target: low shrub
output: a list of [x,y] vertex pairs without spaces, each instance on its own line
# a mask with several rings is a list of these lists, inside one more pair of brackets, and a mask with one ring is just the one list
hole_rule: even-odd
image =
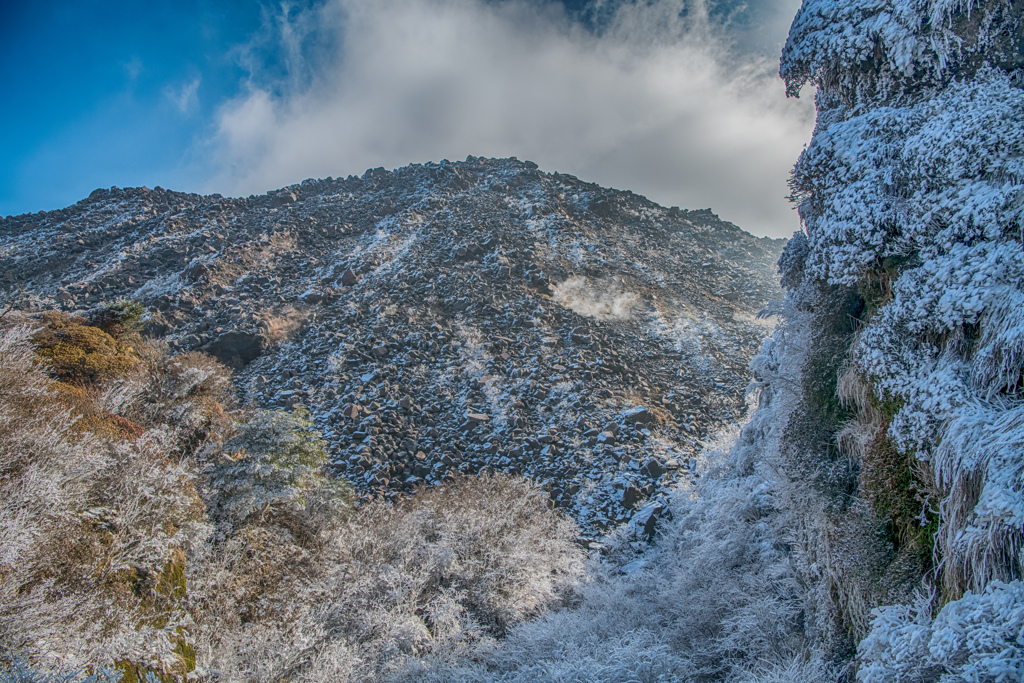
[[45,326],[34,338],[38,357],[46,363],[57,378],[72,384],[95,384],[120,378],[139,368],[139,358],[132,347],[124,345],[102,329],[89,325],[84,319],[71,317],[61,313],[52,312],[43,315],[41,321]]
[[328,535],[318,553],[305,550],[288,528],[274,524],[275,516],[257,517],[215,549],[217,573],[199,577],[205,602],[193,614],[206,642],[213,644],[199,666],[233,672],[240,680],[373,681],[387,678],[411,667],[422,657],[459,657],[490,646],[511,627],[572,600],[582,571],[582,553],[575,544],[576,526],[558,510],[549,509],[547,496],[533,483],[521,477],[484,474],[418,493],[398,504],[377,501],[356,508]]
[[116,339],[120,340],[131,337],[136,337],[143,327],[143,316],[146,308],[139,302],[125,298],[121,298],[114,301],[103,304],[90,315],[90,324],[102,330]]

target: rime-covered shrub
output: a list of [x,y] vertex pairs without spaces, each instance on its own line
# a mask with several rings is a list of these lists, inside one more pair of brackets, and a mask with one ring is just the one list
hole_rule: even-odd
[[231,382],[231,373],[224,365],[209,355],[195,351],[188,351],[168,359],[163,365],[165,386],[161,388],[170,397],[176,399],[200,399],[205,398],[229,406],[234,402],[234,388]]
[[[906,106],[879,106],[819,128],[794,170],[794,185],[807,195],[802,212],[811,246],[807,268],[812,275],[834,283],[853,284],[884,258],[919,253],[921,259],[943,258],[954,246],[962,248],[977,240],[997,240],[1006,233],[1019,233],[1020,186],[1012,181],[1024,171],[1024,136],[1020,124],[1024,117],[1024,94],[1012,84],[1009,75],[992,68],[980,71],[972,80],[956,82],[934,96]],[[999,258],[980,254],[972,258]]]
[[192,467],[168,457],[166,434],[152,429],[132,440],[104,438],[74,430],[75,416],[59,399],[32,349],[30,327],[14,326],[0,332],[0,548],[0,652],[4,658],[25,657],[47,667],[80,669],[99,664],[136,663],[151,670],[184,673],[187,667],[180,654],[188,639],[180,599],[184,551],[200,542],[208,533]]
[[[430,614],[431,604],[456,599],[481,632],[500,635],[509,627],[561,604],[577,581],[581,555],[571,542],[577,528],[564,514],[549,510],[546,494],[525,478],[499,474],[483,474],[423,492],[413,499],[396,506],[380,503],[362,507],[349,524],[344,556],[353,573],[353,580],[366,586],[351,593],[358,600],[379,600],[397,591],[416,609],[424,612],[429,625],[433,619],[438,630],[443,628],[443,613]],[[339,605],[337,616],[344,621],[345,609]]]
[[786,244],[778,262],[778,271],[780,278],[780,283],[783,287],[788,289],[797,287],[803,281],[805,266],[810,247],[807,237],[802,231],[797,231]]
[[1024,631],[1024,584],[1016,580],[1008,584],[997,580],[989,583],[983,592],[976,594],[969,592],[960,599],[944,606],[933,619],[929,612],[929,600],[924,600],[914,606],[903,605],[882,607],[875,611],[871,633],[859,644],[858,655],[862,663],[857,680],[863,683],[882,683],[927,680],[948,683],[1024,681],[1024,643],[1021,636]]
[[[114,666],[126,682],[159,675],[161,681],[200,678],[215,669],[220,680],[276,680],[298,676],[316,680],[370,680],[407,668],[419,655],[456,656],[487,645],[518,624],[564,604],[578,580],[581,554],[574,542],[576,526],[548,506],[548,496],[524,479],[497,475],[468,478],[393,505],[378,502],[354,509],[349,486],[325,474],[325,443],[303,414],[234,409],[230,374],[216,361],[197,353],[170,356],[157,344],[139,344],[138,361],[127,374],[112,373],[73,385],[50,378],[38,351],[40,330],[11,322],[32,319],[20,314],[4,321],[0,342],[0,660],[11,665],[4,675],[45,679]],[[134,425],[130,432],[100,429],[87,423],[91,418]],[[57,315],[56,327],[62,330],[70,321]]]
[[57,672],[34,666],[19,657],[0,669],[0,683],[121,683],[122,673],[109,667],[103,667],[93,673],[82,671],[71,671]]
[[[854,353],[858,370],[870,378],[880,399],[901,402],[887,431],[899,448],[929,462],[945,495],[939,538],[950,570],[944,576],[950,586],[981,588],[989,577],[1019,577],[1020,564],[1007,549],[1019,547],[1024,513],[1024,490],[1018,463],[1021,456],[1012,416],[1022,365],[1021,284],[1024,280],[1024,254],[1018,241],[1024,193],[1018,179],[1024,169],[1024,97],[1003,72],[990,68],[979,71],[971,81],[955,82],[933,96],[903,107],[878,107],[820,129],[796,168],[796,176],[811,196],[805,216],[811,247],[807,271],[821,280],[853,284],[884,258],[900,256],[903,260],[889,300],[867,322]],[[956,441],[970,415],[973,439]],[[937,448],[952,439],[964,448]]]
[[761,352],[760,379],[767,384],[760,409],[730,452],[711,451],[701,461],[693,486],[680,487],[670,504],[673,517],[660,520],[655,546],[638,556],[623,530],[608,539],[604,555],[591,558],[578,600],[568,607],[514,628],[495,650],[456,662],[428,656],[397,679],[412,681],[555,681],[624,683],[628,681],[708,681],[814,683],[834,679],[835,672],[819,652],[807,651],[808,635],[821,627],[793,567],[791,527],[801,512],[779,508],[786,499],[778,473],[778,443],[794,405],[792,399],[799,384],[778,377],[779,365],[789,360],[779,347],[804,348],[792,329],[785,343],[781,334]]
[[211,497],[215,517],[241,528],[253,515],[302,519],[312,523],[312,517],[334,518],[341,515],[351,502],[351,490],[347,485],[326,475],[323,469],[327,459],[324,440],[302,412],[289,413],[282,411],[252,411],[237,426],[238,433],[224,443],[222,461],[214,465],[210,475]]
[[819,87],[819,115],[833,116],[838,105],[900,99],[916,87],[941,85],[954,73],[968,74],[984,59],[1012,68],[1021,66],[1013,36],[1019,25],[1019,4],[1004,0],[827,0],[805,0],[793,21],[783,53],[780,73],[790,95],[796,95],[806,83]]
[[524,478],[501,475],[482,475],[417,494],[397,505],[378,502],[356,508],[315,554],[299,545],[287,529],[249,525],[214,549],[213,572],[198,578],[205,601],[195,609],[199,632],[210,647],[208,656],[200,653],[201,666],[231,672],[234,680],[370,681],[409,670],[422,657],[452,658],[478,652],[509,628],[571,599],[581,568],[581,553],[574,543],[576,527],[561,513],[549,508],[545,494]]

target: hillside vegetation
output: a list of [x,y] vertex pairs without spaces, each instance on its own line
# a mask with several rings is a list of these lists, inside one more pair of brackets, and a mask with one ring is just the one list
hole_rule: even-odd
[[496,638],[522,620],[558,605],[573,593],[581,565],[574,524],[548,506],[548,497],[523,478],[485,473],[412,495],[399,505],[371,504],[355,508],[350,487],[325,471],[325,443],[301,413],[236,407],[229,369],[198,351],[169,356],[164,345],[141,340],[133,330],[131,306],[110,306],[89,320],[57,312],[3,317],[0,338],[0,656],[11,669],[3,675],[16,681],[49,672],[70,672],[74,678],[95,670],[114,680],[277,680],[303,677],[312,666],[324,680],[372,679],[422,652],[451,655]]

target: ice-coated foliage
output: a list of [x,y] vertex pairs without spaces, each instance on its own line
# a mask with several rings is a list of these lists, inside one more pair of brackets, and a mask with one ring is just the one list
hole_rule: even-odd
[[943,70],[951,58],[959,53],[963,38],[951,30],[951,13],[955,10],[969,10],[977,0],[850,0],[839,2],[832,0],[805,0],[794,19],[783,54],[781,74],[786,81],[789,92],[795,95],[806,82],[821,83],[829,76],[838,77],[855,75],[863,62],[876,60],[903,77],[922,76]]
[[580,577],[581,553],[573,542],[576,526],[561,513],[548,508],[546,495],[526,479],[504,475],[481,475],[424,492],[398,505],[378,502],[360,507],[316,549],[299,547],[290,528],[251,525],[215,551],[214,571],[197,578],[205,598],[197,614],[199,637],[211,647],[200,655],[201,667],[221,671],[227,680],[376,681],[415,666],[418,657],[436,657],[443,660],[485,652],[508,629],[569,600]]
[[983,593],[968,593],[961,599],[948,604],[932,620],[927,599],[914,606],[900,605],[883,607],[875,610],[872,633],[859,644],[858,655],[862,663],[857,679],[860,683],[882,683],[926,680],[944,683],[990,682],[999,683],[1024,680],[1024,585],[1019,580],[1008,583],[996,580],[988,584]]
[[988,68],[968,82],[954,83],[937,96],[907,107],[880,107],[819,131],[795,171],[810,194],[805,215],[811,248],[807,271],[822,280],[853,286],[889,259],[895,263],[892,293],[865,327],[855,352],[857,368],[873,381],[879,400],[897,399],[900,404],[888,431],[898,445],[933,463],[938,484],[947,492],[940,537],[953,576],[975,578],[954,583],[979,587],[991,576],[1016,576],[1020,566],[1014,559],[1024,517],[1024,491],[1019,464],[1022,434],[1005,412],[1015,407],[1022,361],[1021,310],[1024,257],[1019,239],[1021,233],[1024,97],[1005,74]]
[[325,442],[301,412],[255,411],[238,425],[239,433],[224,443],[225,459],[213,467],[211,492],[218,515],[240,526],[255,513],[269,514],[294,513],[316,510],[330,516],[340,514],[349,503],[351,494],[347,486],[324,475],[322,469],[326,462]]
[[948,424],[934,462],[936,483],[949,493],[942,502],[942,532],[938,540],[946,561],[947,583],[980,590],[992,579],[1008,579],[1024,575],[1024,558],[1020,555],[1024,539],[1024,406],[1003,401],[989,402],[974,401],[962,408]]
[[812,247],[807,267],[811,275],[833,282],[851,285],[887,258],[903,259],[915,256],[923,260],[944,256],[955,246],[1020,236],[1024,198],[1020,180],[1024,175],[1024,92],[1011,84],[1010,76],[996,69],[982,69],[971,81],[955,82],[934,97],[906,106],[880,106],[820,128],[794,170],[794,185],[807,197],[801,210]]
[[780,284],[787,289],[796,287],[803,281],[807,257],[810,251],[810,245],[805,232],[797,231],[787,243],[780,257],[778,264],[778,271],[780,278]]
[[[780,67],[792,95],[808,82],[817,86],[818,122],[814,137],[795,167],[793,182],[809,244],[805,274],[809,287],[845,286],[856,289],[865,300],[859,332],[850,351],[850,367],[872,394],[861,398],[860,415],[872,415],[860,450],[894,446],[921,465],[913,468],[922,528],[933,520],[934,578],[942,588],[920,604],[877,602],[869,635],[860,642],[860,680],[874,682],[914,680],[971,681],[1020,680],[1024,664],[1021,645],[1020,579],[1024,573],[1020,553],[1024,532],[1024,306],[1024,92],[1020,89],[1019,4],[1004,1],[850,0],[839,2],[806,0],[794,21]],[[886,486],[886,479],[875,476],[873,486]]]

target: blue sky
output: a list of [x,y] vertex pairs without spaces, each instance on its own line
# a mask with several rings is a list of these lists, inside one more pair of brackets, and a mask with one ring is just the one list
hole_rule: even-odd
[[539,0],[324,0],[284,3],[188,1],[148,3],[86,0],[10,5],[0,26],[1,86],[7,106],[0,107],[0,216],[74,204],[97,187],[146,185],[225,194],[259,193],[311,177],[360,173],[367,168],[475,155],[528,157],[546,169],[645,194],[664,204],[713,209],[756,234],[789,234],[796,217],[784,203],[785,174],[810,131],[813,114],[806,102],[786,102],[774,76],[775,60],[796,0],[768,0],[746,4],[725,0],[709,5],[679,0],[564,0],[564,4]]
[[155,184],[196,186],[203,169],[193,146],[210,133],[217,101],[237,92],[246,75],[232,47],[244,43],[261,25],[260,5],[252,2],[195,2],[155,3],[67,0],[45,3],[10,3],[0,24],[1,87],[9,106],[0,107],[3,155],[0,170],[0,214],[59,207],[74,202],[98,186]]

